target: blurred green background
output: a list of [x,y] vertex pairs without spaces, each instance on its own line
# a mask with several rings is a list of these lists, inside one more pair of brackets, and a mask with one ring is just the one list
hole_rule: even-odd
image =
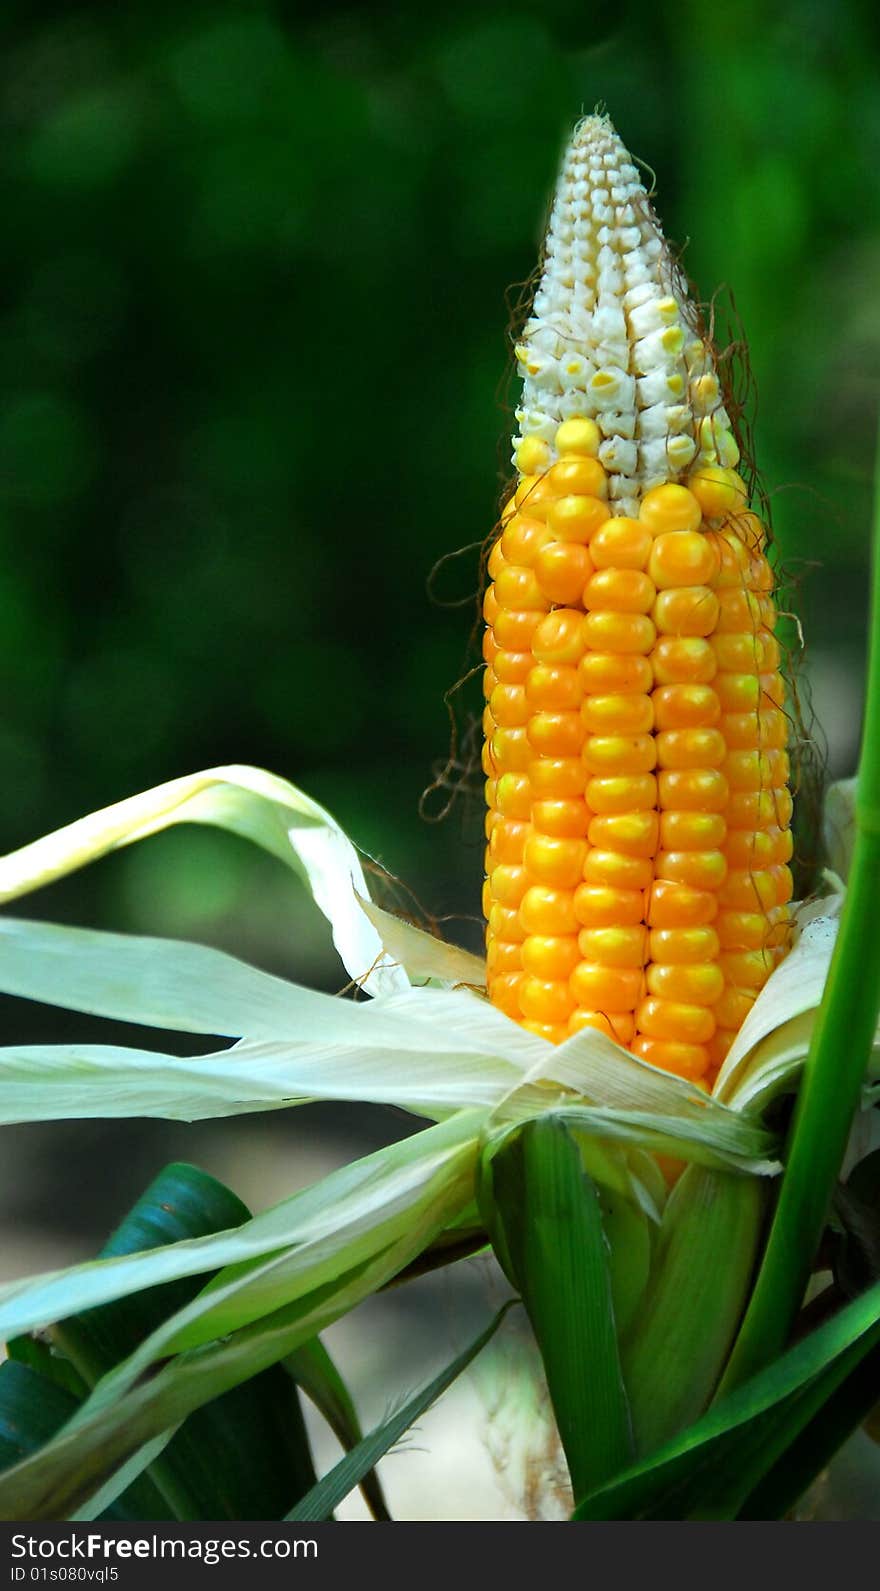
[[[10,849],[75,816],[183,772],[231,761],[261,764],[302,784],[437,917],[460,917],[448,930],[475,945],[481,871],[479,802],[459,802],[441,824],[421,820],[418,798],[449,749],[444,694],[466,668],[480,542],[492,525],[508,461],[509,289],[531,275],[562,142],[576,116],[603,101],[627,144],[656,172],[657,208],[703,296],[732,287],[758,394],[757,453],[807,642],[806,670],[836,773],[851,772],[858,744],[866,612],[866,565],[880,346],[880,25],[873,5],[812,0],[767,5],[473,0],[436,9],[407,5],[153,4],[148,6],[6,5],[0,31],[3,244],[0,265],[0,849]],[[390,1113],[327,1112],[189,1129],[140,1123],[15,1129],[1,1179],[9,1274],[91,1251],[163,1159],[183,1154],[225,1175],[260,1205],[359,1146],[398,1135],[407,1125]],[[280,868],[217,833],[181,830],[105,862],[26,905],[33,914],[220,943],[273,969],[332,990],[344,982],[324,929]],[[96,1036],[93,1024],[4,1002],[6,1037]],[[455,549],[470,547],[430,584],[431,567]]]

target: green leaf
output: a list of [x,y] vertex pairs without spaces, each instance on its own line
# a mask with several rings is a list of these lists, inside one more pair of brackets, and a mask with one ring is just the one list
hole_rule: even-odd
[[843,1444],[880,1401],[880,1346],[875,1346],[855,1367],[830,1396],[824,1399],[813,1417],[741,1505],[739,1518],[754,1520],[782,1518],[789,1512],[815,1479],[820,1475]]
[[863,742],[854,801],[855,835],[849,881],[831,965],[796,1104],[778,1203],[750,1304],[725,1375],[723,1387],[731,1388],[773,1359],[787,1341],[804,1294],[825,1223],[876,1040],[880,1002],[880,922],[876,885],[880,872],[880,446],[876,458],[872,540],[872,583],[870,645]]
[[583,1498],[574,1511],[575,1520],[733,1518],[821,1408],[862,1361],[880,1342],[880,1287],[876,1286],[714,1406],[701,1418],[663,1448]]
[[[151,1467],[150,1476],[179,1518],[208,1519],[278,1518],[290,1501],[314,1484],[312,1460],[295,1385],[276,1367],[195,1412],[180,1428]],[[182,1163],[167,1167],[150,1186],[104,1246],[105,1258],[154,1249],[169,1243],[208,1234],[249,1220],[249,1210],[231,1191],[204,1172]],[[190,1277],[143,1292],[67,1320],[52,1328],[52,1340],[64,1351],[90,1385],[130,1355],[147,1335],[194,1298],[200,1282]]]
[[[362,1440],[362,1433],[354,1403],[346,1385],[334,1362],[319,1338],[315,1338],[293,1351],[284,1362],[285,1367],[303,1392],[308,1396],[330,1426],[346,1453],[351,1452]],[[390,1519],[379,1477],[371,1467],[358,1478],[366,1502],[376,1520]]]
[[664,1212],[650,1286],[631,1335],[623,1342],[623,1366],[638,1453],[649,1454],[703,1411],[715,1389],[743,1311],[757,1253],[765,1200],[765,1190],[760,1180],[691,1166],[684,1171],[671,1194]]
[[498,1313],[483,1332],[429,1383],[410,1398],[401,1409],[359,1442],[286,1516],[287,1521],[315,1521],[328,1519],[334,1509],[408,1430],[448,1388],[478,1355],[496,1332],[508,1310],[515,1300],[511,1300]]
[[605,1233],[596,1188],[584,1174],[578,1145],[562,1121],[548,1117],[532,1122],[484,1157],[484,1180],[481,1195],[483,1214],[501,1261],[522,1296],[540,1348],[557,1423],[577,1496],[619,1470],[632,1454],[629,1417],[618,1354]]
[[8,1359],[0,1365],[0,1470],[4,1470],[34,1451],[56,1434],[77,1409],[78,1401],[74,1395],[41,1374],[29,1364]]
[[[58,1379],[46,1377],[23,1358],[8,1360],[0,1365],[0,1473],[34,1453],[58,1434],[77,1411],[81,1399],[65,1388]],[[148,1475],[138,1473],[132,1484],[122,1484],[88,1516],[116,1520],[143,1519],[162,1520],[176,1517]],[[61,1364],[59,1356],[53,1358]]]
[[437,1214],[429,1207],[414,1214],[397,1240],[329,1282],[324,1282],[286,1306],[223,1339],[181,1354],[144,1379],[141,1368],[153,1360],[163,1333],[154,1333],[148,1344],[102,1382],[72,1421],[36,1456],[25,1460],[0,1479],[0,1512],[6,1508],[9,1519],[35,1520],[68,1517],[140,1449],[205,1403],[278,1362],[396,1274],[424,1247],[448,1213],[441,1203]]

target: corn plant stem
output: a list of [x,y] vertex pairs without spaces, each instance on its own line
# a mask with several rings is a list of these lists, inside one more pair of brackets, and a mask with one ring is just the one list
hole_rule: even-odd
[[878,452],[874,510],[872,600],[867,696],[856,802],[856,835],[848,889],[830,973],[814,1030],[793,1121],[780,1193],[762,1264],[743,1324],[718,1393],[722,1396],[768,1364],[784,1349],[805,1291],[848,1140],[880,1014],[880,456]]

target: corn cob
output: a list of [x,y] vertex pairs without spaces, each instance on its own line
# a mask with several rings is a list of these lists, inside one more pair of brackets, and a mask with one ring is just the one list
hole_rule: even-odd
[[786,948],[792,881],[786,720],[765,530],[735,469],[740,457],[712,354],[632,161],[607,119],[593,115],[577,126],[560,174],[535,301],[516,351],[525,382],[513,452],[518,478],[490,554],[485,602],[485,709],[487,982],[491,1001],[529,1029],[557,1043],[586,1026],[602,1030],[655,1066],[710,1082],[756,996]]

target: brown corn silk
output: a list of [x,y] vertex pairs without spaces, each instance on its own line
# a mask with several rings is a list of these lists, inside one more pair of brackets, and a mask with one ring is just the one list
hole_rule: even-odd
[[586,1026],[605,1032],[654,1065],[710,1084],[756,996],[787,948],[792,881],[787,721],[765,527],[749,506],[713,354],[629,156],[606,118],[589,117],[576,128],[559,181],[535,301],[517,350],[525,381],[514,453],[518,478],[491,552],[484,608],[487,980],[491,1001],[531,1031],[557,1043]]

